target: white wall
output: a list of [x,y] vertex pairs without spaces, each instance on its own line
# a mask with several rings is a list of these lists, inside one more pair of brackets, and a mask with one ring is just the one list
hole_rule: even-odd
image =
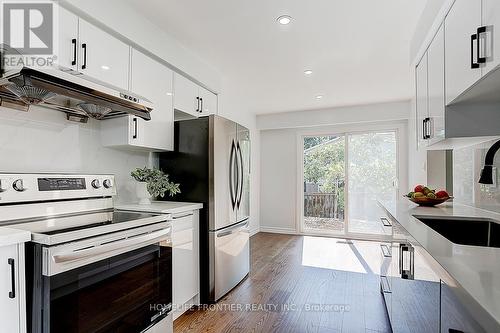
[[128,202],[135,199],[135,189],[133,181],[130,176],[130,171],[134,168],[151,164],[149,153],[141,152],[126,152],[113,149],[103,148],[100,143],[100,122],[92,119],[86,124],[81,124],[68,122],[64,113],[56,111],[33,107],[29,113],[0,108],[0,156],[2,156],[0,164],[0,172],[47,172],[94,173],[115,174],[118,194],[117,201]]
[[[257,123],[264,128],[261,132],[261,146],[260,167],[261,171],[260,224],[261,231],[286,233],[297,233],[297,220],[298,172],[298,140],[300,136],[318,133],[323,134],[331,134],[356,131],[399,129],[400,181],[400,190],[405,193],[408,186],[408,158],[407,154],[408,140],[407,119],[409,115],[410,103],[398,103],[398,109],[391,103],[385,108],[380,104],[374,105],[372,109],[368,106],[354,107],[348,108],[352,115],[350,120],[344,108],[339,112],[339,118],[343,120],[339,125],[334,123],[337,110],[324,110],[308,116],[310,111],[258,116]],[[326,118],[330,117],[332,123],[325,126],[315,126],[286,128],[293,124],[301,124],[297,121],[300,116],[304,117],[302,123],[313,124],[321,124]],[[367,113],[365,119],[375,119],[377,114],[381,115],[378,122],[359,122],[359,117],[363,113]],[[376,113],[381,110],[393,110],[390,112]],[[278,118],[283,119],[282,123],[278,123]]]

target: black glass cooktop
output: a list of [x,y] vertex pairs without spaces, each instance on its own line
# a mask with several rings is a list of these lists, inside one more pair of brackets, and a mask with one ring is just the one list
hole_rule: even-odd
[[53,235],[88,229],[109,225],[118,224],[158,216],[157,214],[141,213],[122,211],[99,211],[101,212],[96,212],[59,217],[49,218],[37,221],[32,221],[16,225],[16,228],[27,230],[33,233],[48,235]]

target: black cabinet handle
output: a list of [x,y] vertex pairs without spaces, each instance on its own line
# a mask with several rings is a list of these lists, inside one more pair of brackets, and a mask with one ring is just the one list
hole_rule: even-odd
[[77,64],[77,41],[76,39],[72,39],[73,49],[73,59],[71,63],[73,66]]
[[471,34],[471,69],[476,69],[480,67],[479,64],[479,63],[474,62],[474,42],[478,40],[478,38],[477,34],[473,34],[472,36]]
[[198,97],[196,97],[197,101],[197,107],[196,112],[199,112],[200,108],[200,98]]
[[[412,245],[408,244],[400,244],[400,248],[399,267],[402,280],[403,279],[410,280],[414,280],[414,249]],[[410,263],[409,261],[408,266],[405,265],[404,256],[405,252],[409,253],[409,257]]]
[[15,266],[15,261],[13,258],[9,258],[8,261],[8,263],[11,267],[11,290],[9,293],[9,298],[14,299],[16,296],[16,285]]
[[200,98],[201,104],[200,111],[198,112],[202,113],[203,111],[203,98]]
[[485,34],[487,30],[486,26],[482,26],[477,29],[477,60],[478,64],[486,63],[486,57],[481,57],[481,51],[480,46],[481,34]]
[[427,135],[426,132],[427,128],[426,123],[427,119],[426,121],[427,118],[424,118],[423,121],[423,133],[422,137],[424,140],[427,139]]
[[138,135],[138,131],[137,118],[133,118],[134,128],[134,130],[133,139],[137,139]]
[[83,48],[84,56],[83,54],[84,60],[82,65],[82,69],[86,69],[87,65],[87,44],[85,43],[82,44],[82,50]]
[[426,139],[430,139],[431,137],[431,118],[426,118]]

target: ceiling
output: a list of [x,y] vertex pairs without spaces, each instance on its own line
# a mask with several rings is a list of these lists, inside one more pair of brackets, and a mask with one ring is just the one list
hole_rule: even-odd
[[[218,69],[232,86],[238,88],[246,97],[247,108],[258,114],[364,104],[409,99],[412,94],[410,63],[410,41],[426,0],[231,0],[125,0],[159,27]],[[284,26],[277,23],[276,18],[285,14],[293,18],[291,24]],[[306,69],[312,70],[313,74],[307,77],[303,74]],[[317,99],[316,95],[323,95],[323,99]]]

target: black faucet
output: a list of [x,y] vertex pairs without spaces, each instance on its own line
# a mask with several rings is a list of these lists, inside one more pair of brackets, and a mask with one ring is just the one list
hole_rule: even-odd
[[485,164],[481,172],[481,177],[480,175],[479,183],[484,184],[493,184],[493,168],[494,158],[496,153],[500,148],[500,140],[499,140],[491,146],[486,155],[485,160]]

